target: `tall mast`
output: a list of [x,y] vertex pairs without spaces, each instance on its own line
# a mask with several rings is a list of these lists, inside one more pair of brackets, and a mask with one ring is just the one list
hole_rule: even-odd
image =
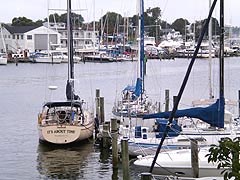
[[1,37],[3,45],[3,47],[6,54],[7,52],[5,41],[3,34],[2,23],[0,21],[0,27]]
[[140,50],[138,57],[140,65],[140,76],[142,83],[142,87],[141,92],[145,91],[144,90],[144,64],[143,66],[144,60],[144,4],[143,0],[139,0],[139,44],[138,42],[139,47],[138,49]]
[[71,13],[71,0],[67,0],[67,36],[68,42],[67,40],[68,50],[68,78],[66,88],[66,94],[67,100],[74,100],[79,99],[79,96],[75,95],[74,92],[74,70],[73,53],[73,43],[72,30]]
[[95,48],[96,42],[95,33],[96,35],[95,30],[96,30],[95,23],[95,0],[93,0],[93,41],[94,51],[94,55],[96,50]]
[[[68,42],[67,40],[68,48],[68,63],[69,69],[68,80],[73,80],[74,78],[74,71],[73,54],[73,37],[72,32],[71,11],[71,0],[66,1],[68,2],[67,13],[67,32]],[[72,82],[72,88],[74,87]]]
[[[183,81],[179,91],[178,94],[176,102],[171,113],[168,121],[168,125],[167,125],[160,142],[156,152],[152,163],[150,169],[150,173],[152,173],[153,169],[157,159],[158,155],[159,154],[164,141],[167,136],[172,122],[175,114],[177,110],[178,105],[182,96],[183,92],[185,88],[189,77],[198,52],[202,41],[205,33],[207,30],[209,23],[211,17],[215,6],[217,1],[218,0],[214,0],[212,5],[210,9],[208,17],[204,25],[203,29],[201,33],[196,47],[190,63],[189,65]],[[220,0],[222,1],[224,0]]]
[[[209,37],[209,99],[212,99],[213,97],[212,82],[212,18],[211,16],[209,23],[208,33]],[[209,0],[209,10],[211,7],[211,0]]]
[[49,15],[49,0],[47,2],[47,21],[48,25],[47,32],[48,33],[47,36],[47,51],[49,57],[50,47],[50,39],[49,30],[50,26]]
[[220,82],[219,80],[220,86],[220,98],[223,98],[224,96],[224,72],[223,74],[224,70],[224,1],[222,0],[220,0],[220,56],[219,60],[220,66]]
[[219,65],[220,77],[219,82],[220,90],[219,95],[220,103],[219,108],[220,106],[219,114],[217,115],[219,115],[218,119],[222,122],[224,122],[224,115],[225,109],[224,102],[225,104],[224,93],[224,0],[220,0],[220,52]]

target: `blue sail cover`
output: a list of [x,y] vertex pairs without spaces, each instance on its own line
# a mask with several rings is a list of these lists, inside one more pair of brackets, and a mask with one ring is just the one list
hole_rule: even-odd
[[137,78],[135,92],[134,90],[134,95],[138,97],[139,97],[142,92],[142,80],[139,78]]
[[[156,119],[157,127],[158,134],[156,134],[156,138],[162,138],[165,131],[166,127],[168,124],[168,120],[159,118]],[[171,125],[171,127],[168,132],[168,137],[175,137],[179,135],[179,134],[182,130],[181,126],[177,124],[177,123],[174,119]]]
[[[223,97],[219,99],[215,102],[215,103],[207,107],[200,107],[192,108],[181,110],[177,110],[174,116],[175,118],[182,117],[196,118],[200,119],[205,122],[211,125],[211,126],[215,126],[220,128],[224,128],[224,99]],[[164,112],[153,114],[145,115],[144,114],[143,119],[158,118],[164,118],[168,119],[170,117],[171,113],[171,111],[167,111],[169,112]]]
[[134,87],[136,86],[131,86],[130,85],[126,86],[123,90],[124,91],[130,91],[134,92],[136,88]]

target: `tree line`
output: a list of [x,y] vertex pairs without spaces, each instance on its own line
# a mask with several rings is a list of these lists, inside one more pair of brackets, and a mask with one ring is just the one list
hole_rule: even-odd
[[[199,37],[202,28],[206,20],[207,19],[197,21],[191,24],[187,19],[181,18],[176,19],[173,23],[169,23],[161,19],[161,10],[158,6],[154,8],[148,8],[144,13],[144,17],[145,33],[150,36],[156,37],[156,41],[160,41],[161,37],[166,31],[166,29],[173,29],[180,32],[184,36],[186,40],[193,38],[193,31],[195,39]],[[134,40],[136,36],[138,23],[138,14],[131,17],[125,18],[120,14],[113,12],[108,12],[97,21],[95,23],[96,30],[98,30],[100,36],[105,34],[110,35],[115,35],[121,33],[128,32],[128,36],[130,40]],[[48,19],[34,21],[25,17],[14,17],[12,20],[12,26],[29,26],[34,25],[41,26],[43,22],[47,22]],[[72,13],[72,23],[75,28],[79,28],[93,30],[93,22],[87,23],[84,22],[84,19],[81,14]],[[67,14],[65,13],[60,15],[56,13],[49,15],[49,22],[60,22],[67,23]],[[220,29],[218,20],[216,18],[212,18],[212,30],[213,36],[219,34]],[[231,33],[239,32],[240,28],[234,27]],[[206,37],[207,39],[208,34],[207,32]]]

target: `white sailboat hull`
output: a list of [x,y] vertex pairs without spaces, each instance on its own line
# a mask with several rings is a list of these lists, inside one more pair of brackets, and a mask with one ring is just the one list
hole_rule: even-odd
[[82,110],[81,103],[77,102],[51,102],[45,104],[42,111],[38,117],[38,126],[39,138],[40,142],[45,142],[55,144],[67,144],[74,143],[80,141],[86,140],[91,137],[92,137],[94,129],[94,120],[93,113],[86,110]]
[[[191,151],[190,149],[186,149],[184,150],[176,150],[167,152],[163,152],[159,154],[153,169],[153,174],[166,175],[178,175],[182,177],[192,177],[193,175],[191,163]],[[200,150],[198,155],[199,161],[199,177],[221,176],[221,173],[222,169],[217,169],[217,165],[212,163],[208,163],[208,159],[204,156],[209,153],[207,147],[206,149],[202,149]],[[145,156],[147,157],[142,157],[138,158],[133,164],[145,170],[149,170],[153,161],[154,156]]]
[[7,58],[3,57],[0,57],[0,65],[7,65]]
[[56,144],[67,144],[71,143],[85,140],[91,137],[92,137],[93,133],[94,124],[93,122],[87,125],[70,125],[56,126],[58,125],[52,126],[39,126],[38,131],[39,129],[39,140],[43,142],[46,142]]
[[37,57],[39,58],[35,58],[32,60],[36,63],[47,63],[60,64],[62,60],[61,58],[53,58],[53,59],[50,57]]
[[[200,129],[197,131],[193,129],[187,132],[187,130],[183,130],[183,132],[179,135],[175,137],[170,137],[166,138],[163,144],[162,149],[165,151],[183,149],[189,149],[190,147],[190,139],[194,139],[198,140],[198,143],[199,147],[210,146],[208,145],[214,144],[218,144],[218,141],[225,137],[233,138],[239,135],[239,131],[230,130],[216,131],[201,131]],[[144,155],[142,156],[149,155],[155,155],[155,153],[161,140],[161,138],[156,138],[156,133],[142,133],[142,137],[139,138],[135,138],[133,133],[129,139],[128,143],[129,155],[133,156]],[[125,134],[125,138],[127,136],[126,132]]]

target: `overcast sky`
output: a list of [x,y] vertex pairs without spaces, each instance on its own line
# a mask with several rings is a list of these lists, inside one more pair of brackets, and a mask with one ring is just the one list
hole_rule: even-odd
[[[15,17],[24,16],[35,21],[39,19],[43,20],[47,16],[48,12],[48,1],[49,1],[49,9],[62,9],[66,8],[66,0],[10,0],[5,0],[0,7],[0,22],[9,23]],[[178,18],[186,18],[191,22],[202,19],[206,18],[208,14],[209,4],[209,0],[145,0],[145,9],[149,7],[159,7],[162,11],[162,19],[167,21],[167,22],[171,23]],[[94,16],[97,21],[107,12],[115,12],[120,14],[123,16],[131,16],[136,14],[136,0],[77,0],[72,0],[73,3],[72,8],[78,10],[82,9],[81,13],[85,20],[85,22],[92,21]],[[236,26],[240,26],[240,0],[225,0],[225,24]],[[218,1],[216,8],[213,14],[213,16],[219,19],[219,0]],[[94,3],[95,2],[95,13],[93,13]],[[50,14],[57,11],[49,11]],[[58,12],[59,14],[64,12]]]

